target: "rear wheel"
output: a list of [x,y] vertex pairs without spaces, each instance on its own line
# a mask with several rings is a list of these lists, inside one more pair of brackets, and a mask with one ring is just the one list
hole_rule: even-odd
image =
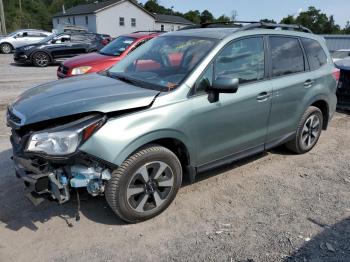
[[49,55],[43,52],[38,52],[33,55],[32,61],[35,66],[41,67],[45,67],[49,65],[50,63],[50,59]]
[[113,172],[112,177],[106,187],[106,198],[108,203],[114,212],[124,221],[134,223],[149,219],[163,212],[171,203],[174,199],[181,185],[182,177],[182,170],[180,162],[174,153],[163,147],[156,145],[150,145],[140,150],[127,159],[118,169]]
[[295,138],[291,141],[286,144],[289,149],[298,154],[302,154],[307,152],[311,150],[317,143],[321,134],[323,123],[323,115],[319,108],[311,106],[307,109],[299,123],[296,134]]
[[10,54],[13,50],[13,49],[12,45],[7,43],[4,43],[0,45],[0,49],[2,53],[6,54]]

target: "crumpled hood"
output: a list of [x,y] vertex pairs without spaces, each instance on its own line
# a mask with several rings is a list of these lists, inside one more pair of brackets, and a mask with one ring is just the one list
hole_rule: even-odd
[[149,106],[160,91],[151,90],[131,85],[103,75],[97,74],[89,74],[83,76],[59,80],[38,86],[28,90],[18,97],[13,104],[10,105],[10,109],[17,117],[21,118],[21,126],[56,118],[88,112],[100,112],[104,113]]

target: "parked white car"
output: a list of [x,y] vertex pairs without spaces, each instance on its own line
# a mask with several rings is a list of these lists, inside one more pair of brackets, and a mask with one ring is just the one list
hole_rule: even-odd
[[331,54],[333,61],[334,62],[336,62],[350,57],[350,49],[341,49],[336,51]]
[[2,38],[0,38],[0,51],[3,53],[7,54],[11,53],[14,49],[25,45],[38,43],[39,42],[48,36],[52,34],[52,33],[46,31],[33,29],[25,29],[23,30],[19,30],[11,33],[7,36]]

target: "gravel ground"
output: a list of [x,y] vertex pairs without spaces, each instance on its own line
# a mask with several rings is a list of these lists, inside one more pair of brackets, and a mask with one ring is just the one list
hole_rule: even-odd
[[[142,223],[130,225],[124,223],[115,216],[108,207],[104,198],[92,198],[86,197],[82,203],[80,222],[75,222],[76,200],[59,207],[55,202],[45,202],[41,207],[34,207],[24,198],[22,182],[15,178],[10,157],[9,130],[5,125],[4,117],[0,117],[0,261],[184,261],[350,261],[350,123],[350,114],[338,112],[335,116],[329,129],[323,133],[317,146],[313,151],[305,155],[292,155],[282,147],[243,161],[200,175],[198,181],[193,184],[185,183],[173,204],[161,215],[153,219]],[[7,102],[13,99],[25,89],[39,83],[55,79],[56,67],[49,67],[44,69],[12,65],[12,56],[0,55],[0,114],[4,116]]]

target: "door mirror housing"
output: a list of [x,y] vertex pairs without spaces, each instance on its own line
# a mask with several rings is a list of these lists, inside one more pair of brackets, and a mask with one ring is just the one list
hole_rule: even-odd
[[213,84],[209,91],[208,99],[210,103],[214,103],[218,101],[219,99],[219,94],[222,93],[235,93],[238,91],[239,83],[239,79],[237,78],[223,77],[221,76],[214,80]]
[[213,82],[213,86],[211,89],[219,93],[236,93],[238,89],[239,85],[239,79],[237,78],[223,77],[219,77]]

